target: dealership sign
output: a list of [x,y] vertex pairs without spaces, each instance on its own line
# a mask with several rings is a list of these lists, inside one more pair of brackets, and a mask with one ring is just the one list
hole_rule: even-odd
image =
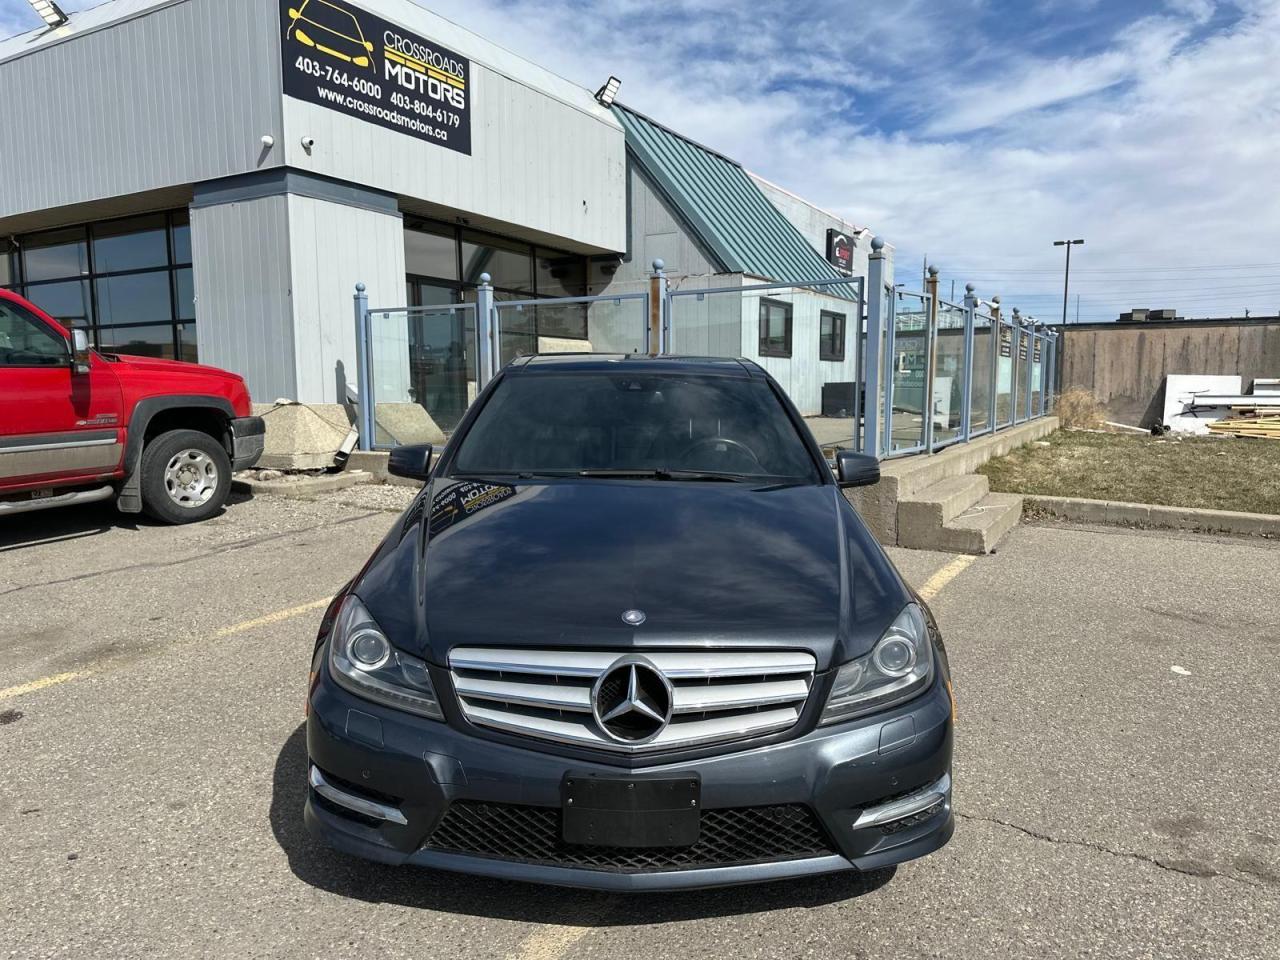
[[843,271],[851,273],[853,269],[853,251],[855,243],[854,239],[842,232],[832,229],[827,230],[827,259],[834,266]]
[[470,88],[470,61],[430,40],[420,37],[342,0],[281,0],[283,93],[465,154],[471,155]]

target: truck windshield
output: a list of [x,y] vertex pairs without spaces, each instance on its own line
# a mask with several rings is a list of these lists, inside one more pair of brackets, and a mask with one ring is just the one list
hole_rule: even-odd
[[473,475],[593,476],[618,478],[761,480],[819,483],[813,458],[779,400],[765,381],[742,378],[667,374],[585,373],[509,375],[496,389],[461,442],[452,472]]

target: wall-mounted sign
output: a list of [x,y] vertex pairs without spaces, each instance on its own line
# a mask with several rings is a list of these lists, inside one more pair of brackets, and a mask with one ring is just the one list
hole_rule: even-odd
[[1033,358],[1033,364],[1039,364],[1042,362],[1042,339],[1038,337],[1034,339]]
[[1001,325],[999,333],[999,349],[1001,357],[1012,358],[1012,328]]
[[1020,362],[1026,361],[1028,354],[1028,344],[1030,337],[1024,333],[1019,336],[1018,358]]
[[443,47],[342,0],[281,0],[283,93],[465,154],[471,155],[470,98],[470,61]]
[[853,268],[853,250],[856,243],[851,236],[835,229],[827,229],[827,258],[830,263],[841,271],[852,272]]

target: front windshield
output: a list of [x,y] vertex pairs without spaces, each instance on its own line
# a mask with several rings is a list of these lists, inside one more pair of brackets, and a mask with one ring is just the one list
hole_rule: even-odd
[[462,441],[453,469],[456,474],[563,475],[626,473],[679,476],[697,474],[818,482],[814,461],[789,417],[767,382],[757,379],[669,374],[592,373],[510,375],[499,385]]

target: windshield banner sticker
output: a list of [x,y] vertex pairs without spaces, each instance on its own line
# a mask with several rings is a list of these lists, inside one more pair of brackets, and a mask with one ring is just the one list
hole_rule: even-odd
[[342,0],[281,0],[283,93],[465,154],[471,155],[470,90],[470,61],[430,40],[425,39]]

